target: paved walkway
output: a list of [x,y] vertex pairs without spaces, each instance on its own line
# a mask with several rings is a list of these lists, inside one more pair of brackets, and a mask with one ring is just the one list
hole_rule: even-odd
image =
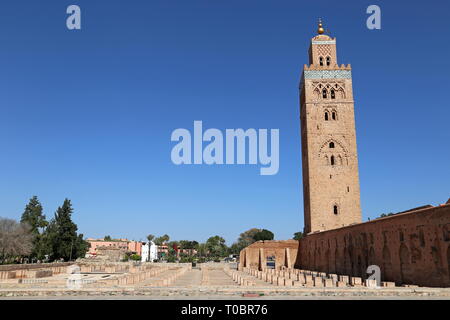
[[183,275],[178,278],[171,286],[187,287],[210,286],[239,286],[221,269],[215,269],[204,268],[200,269],[193,269],[188,271]]
[[172,286],[191,287],[196,286],[200,286],[202,281],[202,271],[199,269],[193,269],[188,271],[184,274],[179,277],[172,285]]

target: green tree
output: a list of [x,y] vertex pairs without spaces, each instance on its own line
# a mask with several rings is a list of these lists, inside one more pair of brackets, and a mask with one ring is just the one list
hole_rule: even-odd
[[388,214],[385,213],[381,214],[379,218],[386,217],[394,215],[394,213],[390,212],[392,213],[386,213]]
[[63,259],[66,261],[78,258],[79,257],[83,257],[88,249],[89,244],[83,240],[83,234],[77,235],[78,226],[72,221],[73,208],[69,199],[65,199],[63,205],[57,209],[55,215],[46,231],[47,231],[46,240],[51,244],[49,245],[52,249],[52,259]]
[[104,241],[112,241],[112,240],[111,236],[108,235],[104,237]]
[[262,229],[254,228],[252,228],[240,234],[239,239],[238,237],[237,242],[233,243],[231,247],[230,248],[230,252],[233,254],[239,254],[241,250],[255,242],[254,238],[256,234],[262,231]]
[[156,245],[163,245],[163,244],[168,242],[170,239],[170,237],[166,234],[162,236],[155,239],[154,241]]
[[295,240],[299,240],[302,239],[304,235],[303,236],[303,232],[298,232],[294,233],[294,235],[293,239]]
[[235,255],[240,253],[240,252],[243,248],[236,242],[232,244],[230,248],[230,252],[231,254],[235,254]]
[[199,243],[197,241],[181,240],[180,239],[179,244],[180,248],[189,251],[189,255],[191,255],[193,254],[193,250],[198,250]]
[[29,226],[29,230],[31,235],[32,243],[32,249],[30,253],[30,257],[33,258],[41,259],[42,257],[41,253],[43,250],[42,246],[44,245],[42,238],[43,233],[48,224],[45,216],[43,213],[43,208],[37,197],[38,196],[33,196],[29,201],[24,210],[21,217],[21,224],[25,224]]
[[154,240],[155,238],[156,237],[152,234],[150,234],[147,236],[147,240],[150,242]]
[[228,249],[225,243],[225,239],[217,235],[216,236],[210,237],[206,242],[206,247],[208,251],[208,256],[221,257],[226,256],[228,252],[227,248]]
[[141,256],[137,254],[132,254],[129,258],[130,260],[137,261],[141,261]]
[[264,229],[254,235],[253,239],[256,241],[267,240],[272,240],[274,239],[274,235],[271,231]]
[[29,201],[29,202],[26,206],[21,218],[20,223],[26,223],[30,226],[30,230],[34,235],[38,235],[43,232],[43,230],[48,224],[45,216],[43,213],[43,208],[37,197],[38,196],[33,196]]
[[207,255],[208,251],[208,249],[206,243],[201,243],[199,244],[198,244],[197,248],[196,248],[198,252],[199,253],[197,253],[199,257],[205,257]]

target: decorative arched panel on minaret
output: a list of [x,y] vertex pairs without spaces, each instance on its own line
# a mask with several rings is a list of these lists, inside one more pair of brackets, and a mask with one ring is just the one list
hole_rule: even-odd
[[309,53],[310,64],[304,66],[300,87],[300,102],[304,203],[305,225],[305,233],[329,230],[361,222],[360,196],[353,96],[351,66],[338,65],[336,50],[336,39],[325,34],[320,21],[317,35],[312,38]]

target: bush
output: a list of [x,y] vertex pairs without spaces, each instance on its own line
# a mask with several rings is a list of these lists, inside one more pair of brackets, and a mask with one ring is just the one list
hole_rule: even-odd
[[141,260],[141,256],[137,254],[134,254],[130,256],[130,259],[134,261],[139,261]]
[[180,262],[183,263],[189,263],[194,261],[194,257],[192,256],[184,256],[180,257]]

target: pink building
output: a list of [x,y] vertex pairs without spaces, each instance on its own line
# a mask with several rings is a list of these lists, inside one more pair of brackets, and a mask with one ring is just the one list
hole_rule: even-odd
[[128,243],[128,251],[135,253],[141,256],[142,254],[142,242],[130,241]]
[[86,241],[90,243],[90,247],[88,253],[92,255],[97,255],[97,248],[101,247],[121,249],[121,250],[131,252],[140,255],[142,254],[142,242],[132,241],[125,239],[106,241],[103,239],[98,239],[88,238]]

